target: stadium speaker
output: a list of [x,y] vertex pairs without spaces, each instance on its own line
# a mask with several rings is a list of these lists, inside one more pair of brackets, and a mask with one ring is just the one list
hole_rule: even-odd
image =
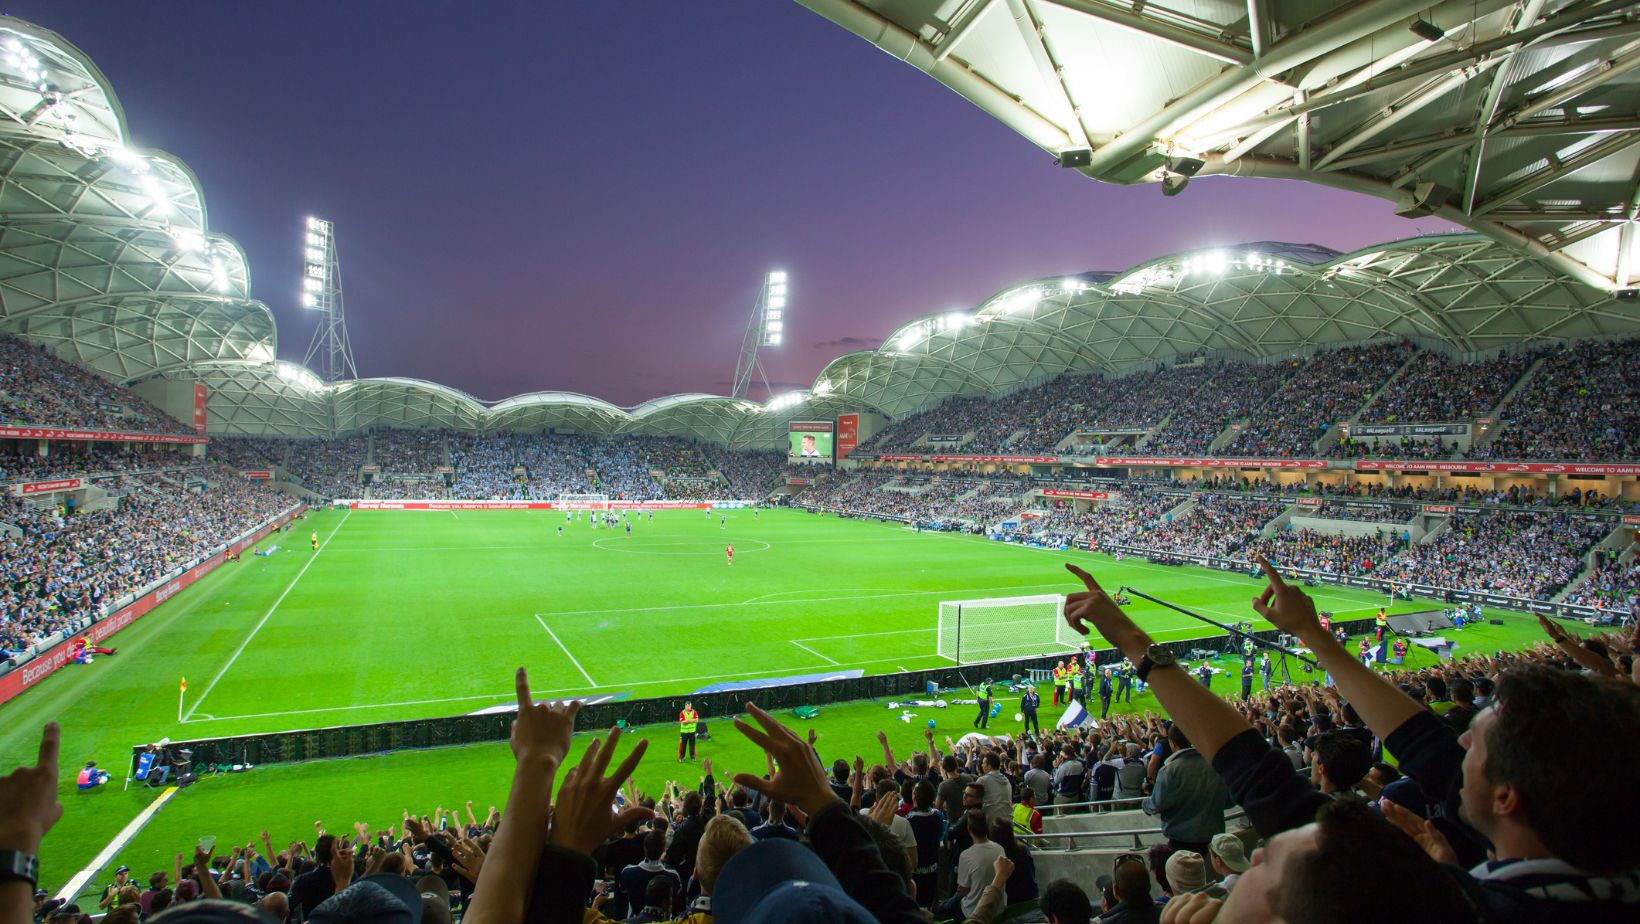
[[1615,298],[1620,301],[1633,301],[1640,300],[1640,289],[1633,288],[1619,289],[1615,293]]
[[708,728],[708,724],[704,719],[697,722],[697,738],[700,740],[710,740],[711,738]]
[[1205,164],[1204,160],[1197,158],[1185,156],[1177,156],[1168,159],[1167,164],[1168,171],[1187,177],[1195,176]]

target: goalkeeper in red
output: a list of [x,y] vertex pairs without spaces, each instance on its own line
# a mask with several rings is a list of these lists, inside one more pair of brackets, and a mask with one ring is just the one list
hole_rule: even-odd
[[680,737],[678,757],[679,762],[683,762],[686,750],[689,760],[695,760],[695,752],[696,732],[699,717],[697,712],[692,708],[692,703],[686,700],[678,718]]

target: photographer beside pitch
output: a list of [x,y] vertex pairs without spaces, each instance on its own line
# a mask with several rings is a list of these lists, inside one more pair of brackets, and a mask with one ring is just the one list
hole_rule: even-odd
[[1245,921],[1357,921],[1618,922],[1640,917],[1640,813],[1629,782],[1640,761],[1640,687],[1622,681],[1590,678],[1552,666],[1524,666],[1502,674],[1495,699],[1461,738],[1424,707],[1353,658],[1322,628],[1309,595],[1284,583],[1267,561],[1260,562],[1269,585],[1252,603],[1261,616],[1310,647],[1340,691],[1423,791],[1490,841],[1493,859],[1464,871],[1447,841],[1432,824],[1388,802],[1385,822],[1355,799],[1333,799],[1318,792],[1228,704],[1191,679],[1118,608],[1088,573],[1067,564],[1088,589],[1068,597],[1064,616],[1072,629],[1088,635],[1087,622],[1133,660],[1169,714],[1225,781],[1266,844],[1226,900],[1186,894],[1168,903],[1163,921],[1228,924]]

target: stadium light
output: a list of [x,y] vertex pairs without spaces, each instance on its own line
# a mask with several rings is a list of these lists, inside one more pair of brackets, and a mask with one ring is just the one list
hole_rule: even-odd
[[783,270],[766,271],[758,297],[747,326],[732,383],[731,397],[745,398],[754,377],[763,381],[766,394],[771,390],[758,353],[759,347],[777,347],[783,345],[785,313],[788,307],[789,290],[787,273]]

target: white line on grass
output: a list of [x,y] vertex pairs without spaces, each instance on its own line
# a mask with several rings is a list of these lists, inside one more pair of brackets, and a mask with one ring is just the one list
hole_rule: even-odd
[[191,719],[198,707],[208,696],[220,680],[232,666],[307,571],[324,551],[353,512],[349,509],[320,546],[298,572],[277,599],[209,683],[204,690],[183,716],[182,722]]
[[581,664],[546,623],[541,618],[540,614],[536,614],[535,618],[542,627],[569,659],[576,668],[593,688],[600,687],[589,675]]
[[839,662],[795,640],[789,640],[791,644],[819,658],[834,666],[838,666]]
[[88,882],[110,862],[119,852],[125,848],[152,818],[179,790],[178,786],[173,785],[166,788],[110,841],[83,870],[71,877],[56,897],[66,902],[72,900]]

